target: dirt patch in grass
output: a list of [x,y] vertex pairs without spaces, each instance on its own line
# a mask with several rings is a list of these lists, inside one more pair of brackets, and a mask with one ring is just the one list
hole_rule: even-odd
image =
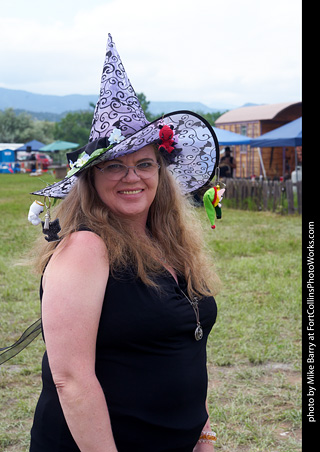
[[256,452],[268,450],[268,452],[293,452],[300,451],[302,446],[301,413],[301,372],[291,364],[270,362],[259,365],[244,364],[224,367],[213,365],[208,366],[209,378],[209,406],[211,423],[218,436],[216,449],[228,452]]

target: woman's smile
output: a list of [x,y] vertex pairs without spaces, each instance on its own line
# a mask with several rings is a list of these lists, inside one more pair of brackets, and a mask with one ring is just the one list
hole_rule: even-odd
[[[138,221],[145,224],[147,219],[149,209],[155,197],[158,185],[159,174],[157,169],[151,176],[144,171],[136,172],[136,165],[140,165],[157,164],[157,161],[153,145],[148,145],[134,153],[112,160],[112,163],[106,162],[104,167],[96,169],[94,177],[95,187],[100,198],[114,213],[121,217],[129,218],[133,221]],[[121,164],[128,166],[128,172],[121,178],[114,180],[114,175],[108,177],[108,171],[102,171],[108,165],[116,166]]]
[[140,189],[138,190],[123,190],[119,191],[120,194],[131,195],[137,194],[142,192],[144,190]]

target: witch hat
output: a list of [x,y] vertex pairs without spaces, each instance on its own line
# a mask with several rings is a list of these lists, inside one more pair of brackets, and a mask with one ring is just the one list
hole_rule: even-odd
[[[211,125],[202,117],[196,113],[188,111],[177,111],[166,114],[152,122],[148,122],[139,101],[127,75],[112,38],[109,33],[105,59],[102,73],[99,99],[96,105],[88,145],[67,154],[68,162],[71,168],[65,179],[32,194],[53,198],[64,198],[77,181],[77,176],[92,165],[137,151],[147,145],[155,143],[159,145],[159,150],[173,175],[178,183],[183,193],[190,193],[197,190],[208,183],[213,176],[219,161],[219,148],[218,141]],[[162,135],[167,138],[160,138],[162,129]]]

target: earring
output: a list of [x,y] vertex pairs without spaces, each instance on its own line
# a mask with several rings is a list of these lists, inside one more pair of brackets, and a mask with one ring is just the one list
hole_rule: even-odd
[[[45,198],[44,202],[46,210],[44,221],[41,221],[42,225],[42,231],[45,236],[45,239],[49,242],[55,241],[59,241],[60,239],[61,238],[57,235],[61,230],[60,224],[58,218],[51,222],[50,209],[51,205],[51,201],[49,197]],[[48,198],[48,206],[46,201]]]

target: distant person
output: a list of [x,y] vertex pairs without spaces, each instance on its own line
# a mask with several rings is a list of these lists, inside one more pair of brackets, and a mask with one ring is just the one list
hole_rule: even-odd
[[36,170],[36,158],[35,154],[31,154],[30,159],[30,166],[31,172],[35,172]]
[[297,159],[297,164],[298,166],[302,166],[302,146],[298,146],[296,147]]
[[223,157],[220,160],[220,166],[219,164],[220,170],[220,177],[232,178],[233,176],[233,169],[237,168],[236,167],[236,164],[233,157],[231,155],[231,150],[229,146],[228,145],[225,149],[225,153]]

